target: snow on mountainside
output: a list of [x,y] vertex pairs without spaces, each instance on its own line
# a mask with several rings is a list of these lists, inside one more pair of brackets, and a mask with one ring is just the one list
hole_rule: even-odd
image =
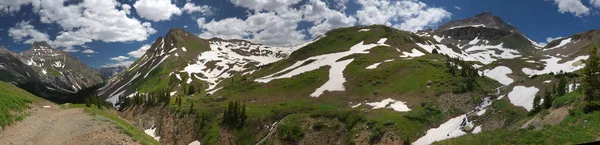
[[77,59],[66,52],[52,48],[51,46],[44,42],[34,42],[32,48],[21,53],[21,61],[28,65],[38,72],[38,74],[44,82],[53,85],[47,87],[68,91],[74,93],[80,90],[94,86],[103,82],[99,72],[78,61]]
[[[139,86],[155,78],[162,78],[165,80],[175,77],[178,84],[175,89],[184,89],[180,87],[194,83],[201,84],[206,84],[203,88],[207,91],[217,91],[216,86],[224,79],[232,77],[235,73],[251,74],[258,67],[278,61],[287,57],[290,53],[306,44],[295,47],[274,47],[256,44],[241,40],[224,40],[215,38],[208,40],[202,39],[181,29],[173,29],[163,38],[158,38],[148,51],[129,68],[119,75],[111,79],[106,86],[100,89],[99,94],[107,97],[110,102],[116,103],[119,96],[128,96],[139,91],[146,92],[153,91],[153,88],[139,88]],[[155,83],[159,83],[164,81],[156,80]]]

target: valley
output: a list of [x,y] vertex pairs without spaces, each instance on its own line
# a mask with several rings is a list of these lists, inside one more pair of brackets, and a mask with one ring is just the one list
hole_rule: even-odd
[[[0,121],[0,144],[165,144],[170,145],[215,144],[253,144],[260,145],[315,144],[518,144],[577,144],[598,141],[599,130],[596,93],[599,68],[596,47],[600,46],[599,30],[593,30],[554,40],[546,45],[532,41],[515,27],[487,11],[469,18],[447,22],[436,29],[413,32],[405,31],[382,25],[357,26],[337,28],[297,46],[277,47],[253,43],[245,40],[203,39],[180,28],[172,29],[162,37],[158,37],[146,52],[128,67],[113,67],[94,70],[67,53],[53,48],[45,42],[34,42],[30,50],[18,54],[0,47],[0,84],[11,89],[0,89],[0,95],[10,95],[0,102],[1,115],[9,119]],[[51,133],[38,132],[51,129]]]

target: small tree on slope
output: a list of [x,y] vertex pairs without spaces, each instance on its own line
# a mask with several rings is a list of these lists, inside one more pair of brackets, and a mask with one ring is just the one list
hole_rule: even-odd
[[597,49],[598,48],[594,47],[591,53],[589,58],[586,62],[586,66],[584,68],[583,73],[584,71],[584,76],[582,81],[584,94],[585,105],[584,108],[584,112],[589,113],[595,111],[600,110],[600,68],[599,59],[597,55]]

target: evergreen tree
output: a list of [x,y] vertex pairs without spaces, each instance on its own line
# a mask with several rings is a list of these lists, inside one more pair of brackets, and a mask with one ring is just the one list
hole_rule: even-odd
[[556,95],[558,96],[562,96],[566,94],[567,90],[567,82],[566,77],[562,76],[560,76],[557,88],[556,88],[557,90]]
[[589,57],[583,70],[584,76],[582,82],[585,103],[584,112],[589,113],[595,111],[600,110],[600,66],[599,62],[600,60],[597,55],[597,49],[598,48],[594,47]]
[[546,109],[551,107],[552,105],[552,94],[553,93],[549,92],[546,88],[544,96],[544,100],[542,104],[545,109],[546,107]]

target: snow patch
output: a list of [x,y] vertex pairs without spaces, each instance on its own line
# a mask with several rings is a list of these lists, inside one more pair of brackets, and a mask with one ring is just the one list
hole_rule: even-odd
[[536,75],[546,74],[552,72],[557,73],[561,71],[566,72],[572,72],[581,69],[586,65],[582,63],[578,64],[576,63],[585,60],[589,58],[589,54],[584,56],[580,56],[572,60],[562,63],[558,63],[563,59],[556,57],[552,56],[548,56],[551,58],[541,60],[546,64],[544,69],[542,70],[536,70],[529,68],[523,68],[522,71],[526,74],[531,76]]
[[512,73],[512,70],[509,68],[505,66],[499,66],[491,70],[486,70],[484,71],[484,75],[497,81],[504,85],[508,85],[515,81],[507,76],[507,75]]
[[188,144],[191,145],[202,145],[200,144],[202,143],[197,140],[194,141]]
[[556,46],[549,48],[545,49],[544,51],[550,50],[562,47],[566,45],[572,41],[572,38],[569,38],[561,40],[561,42]]
[[525,108],[528,111],[532,110],[535,96],[539,90],[539,89],[535,87],[515,86],[511,92],[508,95],[510,102],[516,106],[521,106]]
[[411,110],[408,107],[405,103],[406,102],[395,100],[396,99],[387,98],[389,99],[385,99],[380,102],[376,102],[366,103],[365,104],[373,107],[372,109],[390,108],[398,112],[407,112]]
[[157,135],[156,134],[156,128],[154,126],[150,129],[144,130],[145,133],[150,136],[154,138],[155,140],[160,141],[160,137]]
[[412,49],[412,52],[403,52],[403,53],[400,57],[406,58],[407,57],[419,57],[424,55],[426,54],[420,51],[415,48],[416,49]]
[[458,26],[453,27],[449,28],[449,30],[452,29],[462,28],[469,27],[487,27],[483,24],[478,24],[476,25],[472,25]]
[[370,31],[370,29],[360,29],[359,32],[365,32]]
[[[300,74],[318,69],[324,66],[330,66],[329,77],[331,78],[324,85],[320,87],[314,92],[309,96],[314,97],[319,97],[325,90],[332,91],[344,91],[343,83],[345,82],[345,78],[343,78],[343,71],[346,67],[353,59],[337,62],[342,58],[354,54],[363,54],[367,53],[369,49],[379,46],[390,46],[384,43],[388,38],[382,38],[375,44],[364,44],[364,41],[357,44],[351,47],[349,51],[335,53],[325,54],[311,57],[301,61],[298,61],[293,65],[278,72],[255,80],[257,82],[263,83],[267,83],[273,80],[277,79],[290,78]],[[309,61],[313,61],[310,64],[302,65]]]
[[442,124],[437,128],[433,128],[428,130],[425,136],[424,136],[420,138],[411,144],[418,145],[428,145],[433,143],[434,142],[444,140],[446,139],[458,137],[466,134],[465,132],[461,130],[461,123],[462,125],[467,116],[466,115],[463,115],[453,118]]

